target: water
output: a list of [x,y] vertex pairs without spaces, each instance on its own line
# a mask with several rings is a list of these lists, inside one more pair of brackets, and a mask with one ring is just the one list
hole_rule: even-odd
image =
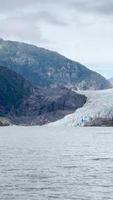
[[59,128],[45,127],[41,128],[37,127],[9,127],[5,128],[0,128],[0,200],[56,200],[54,199],[63,200],[113,200],[113,128]]

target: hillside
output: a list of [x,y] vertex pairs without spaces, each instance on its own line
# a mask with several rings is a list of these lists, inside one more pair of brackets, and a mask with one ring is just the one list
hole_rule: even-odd
[[80,95],[70,90],[65,88],[47,89],[48,90],[33,87],[28,81],[24,80],[21,76],[10,70],[4,67],[0,67],[0,120],[1,118],[0,123],[2,126],[6,120],[7,123],[8,119],[12,124],[25,125],[40,125],[60,119],[66,115],[73,112],[78,108],[82,107],[86,102],[86,98],[84,95]]
[[108,89],[110,90],[96,91],[85,91],[80,93],[83,94],[87,97],[87,101],[85,105],[84,103],[84,106],[73,113],[54,123],[50,124],[52,126],[91,126],[113,126],[113,89]]
[[24,80],[24,79],[14,72],[4,67],[0,67],[0,115],[4,115],[7,114],[12,111],[15,111],[23,101],[25,98],[30,96],[32,92],[32,87],[30,83]]
[[33,85],[45,88],[48,88],[62,86],[80,89],[84,90],[89,89],[97,90],[100,89],[107,89],[111,87],[111,84],[103,77],[99,74],[90,70],[84,66],[77,62],[75,62],[55,52],[50,51],[45,49],[23,43],[8,41],[7,41],[0,39],[0,64],[1,66],[5,66],[21,75],[26,79],[32,82]]

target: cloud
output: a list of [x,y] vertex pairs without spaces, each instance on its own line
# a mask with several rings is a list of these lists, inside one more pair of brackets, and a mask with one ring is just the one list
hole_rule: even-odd
[[113,24],[113,0],[61,0],[0,0],[0,37],[8,39],[17,40],[31,43],[51,49],[57,51],[74,60],[76,60],[94,69],[103,73],[104,74],[111,73],[111,69],[113,65],[113,61],[112,56],[113,49],[112,45],[113,29],[112,22]]
[[[0,25],[0,29],[1,37],[8,39],[13,39],[13,38],[17,40],[24,41],[30,41],[34,43],[37,41],[37,42],[41,42],[45,40],[41,38],[43,37],[42,36],[39,28],[35,26],[33,25],[35,24],[30,24],[23,22],[23,23],[16,20],[17,21],[13,20],[8,20],[5,22],[3,22],[2,27]],[[6,23],[8,22],[9,24]]]
[[92,0],[78,0],[80,1],[76,0],[70,0],[70,3],[68,0],[68,5],[69,5],[75,9],[84,13],[87,12],[106,15],[110,16],[108,15],[113,15],[113,0],[100,0],[96,1]]
[[0,11],[3,12],[1,11],[6,12],[4,11],[12,12],[14,10],[20,10],[18,9],[26,8],[30,6],[32,7],[32,5],[41,6],[41,5],[45,7],[48,5],[57,5],[59,7],[63,5],[63,7],[68,6],[66,5],[71,6],[77,10],[84,12],[94,12],[106,15],[113,15],[113,0],[100,0],[96,1],[92,0],[56,0],[58,1],[52,0],[18,0],[0,0]]
[[43,41],[47,41],[43,38],[40,28],[36,22],[35,20],[33,24],[33,22],[32,19],[28,18],[28,19],[22,16],[20,18],[17,14],[17,16],[5,16],[0,19],[0,31],[1,37],[8,39],[13,39],[13,38],[17,40],[29,42],[29,41],[35,43],[37,41],[39,43]]
[[15,10],[18,10],[22,8],[30,5],[37,2],[35,1],[37,0],[7,0],[9,1],[5,0],[0,0],[0,11],[3,12],[8,12],[9,13]]
[[[0,0],[0,8],[1,12],[0,17],[0,31],[1,37],[12,39],[14,38],[14,39],[32,42],[33,43],[48,43],[49,41],[47,38],[43,37],[43,34],[41,30],[41,25],[44,24],[50,24],[54,26],[66,26],[67,24],[62,20],[60,16],[57,16],[53,9],[51,9],[51,6],[47,4],[48,5],[44,6],[45,5],[43,0],[42,1],[38,0],[38,4],[36,0],[19,0],[21,1],[12,0],[8,1],[6,5],[6,0],[2,1]],[[47,0],[46,3],[50,3],[50,0]]]

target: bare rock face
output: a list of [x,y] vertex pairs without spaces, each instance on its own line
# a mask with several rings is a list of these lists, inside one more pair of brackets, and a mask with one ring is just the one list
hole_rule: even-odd
[[84,90],[91,89],[95,90],[102,89],[107,89],[111,87],[112,87],[109,81],[108,81],[103,77],[99,74],[90,70],[84,66],[77,62],[75,62],[55,52],[50,51],[45,49],[23,43],[7,41],[1,39],[0,42],[0,64],[1,66],[5,66],[10,69],[18,73],[31,82],[32,82],[33,85],[37,87],[50,88],[62,86],[70,88],[75,88]]
[[86,123],[85,127],[86,126],[93,126],[98,127],[96,126],[103,127],[112,127],[113,125],[113,118],[95,118],[97,119],[93,119],[90,123]]
[[0,67],[0,116],[6,118],[8,118],[11,122],[11,123],[19,125],[23,124],[24,125],[41,125],[50,122],[55,121],[63,117],[68,114],[73,112],[78,108],[82,107],[86,102],[87,98],[83,95],[78,94],[69,89],[63,87],[47,89],[37,88],[33,87],[28,81],[24,80],[21,76],[10,70],[4,67]]
[[8,119],[4,118],[1,118],[0,116],[0,127],[3,126],[7,126],[11,125],[11,123]]
[[66,88],[55,88],[53,89],[42,90],[40,89],[35,89],[33,93],[29,98],[24,100],[24,101],[20,106],[16,113],[16,115],[14,118],[14,120],[12,119],[14,123],[19,124],[23,123],[24,124],[30,124],[34,125],[37,124],[41,125],[47,123],[55,121],[62,118],[62,117],[73,112],[77,109],[83,106],[86,102],[86,100],[87,98],[83,95],[78,94]]

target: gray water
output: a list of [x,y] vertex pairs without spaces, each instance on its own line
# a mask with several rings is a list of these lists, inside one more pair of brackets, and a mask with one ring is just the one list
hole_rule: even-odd
[[8,127],[6,128],[0,128],[0,200],[55,200],[53,199],[66,200],[113,200],[113,128],[50,128],[45,127],[41,128],[37,127]]

